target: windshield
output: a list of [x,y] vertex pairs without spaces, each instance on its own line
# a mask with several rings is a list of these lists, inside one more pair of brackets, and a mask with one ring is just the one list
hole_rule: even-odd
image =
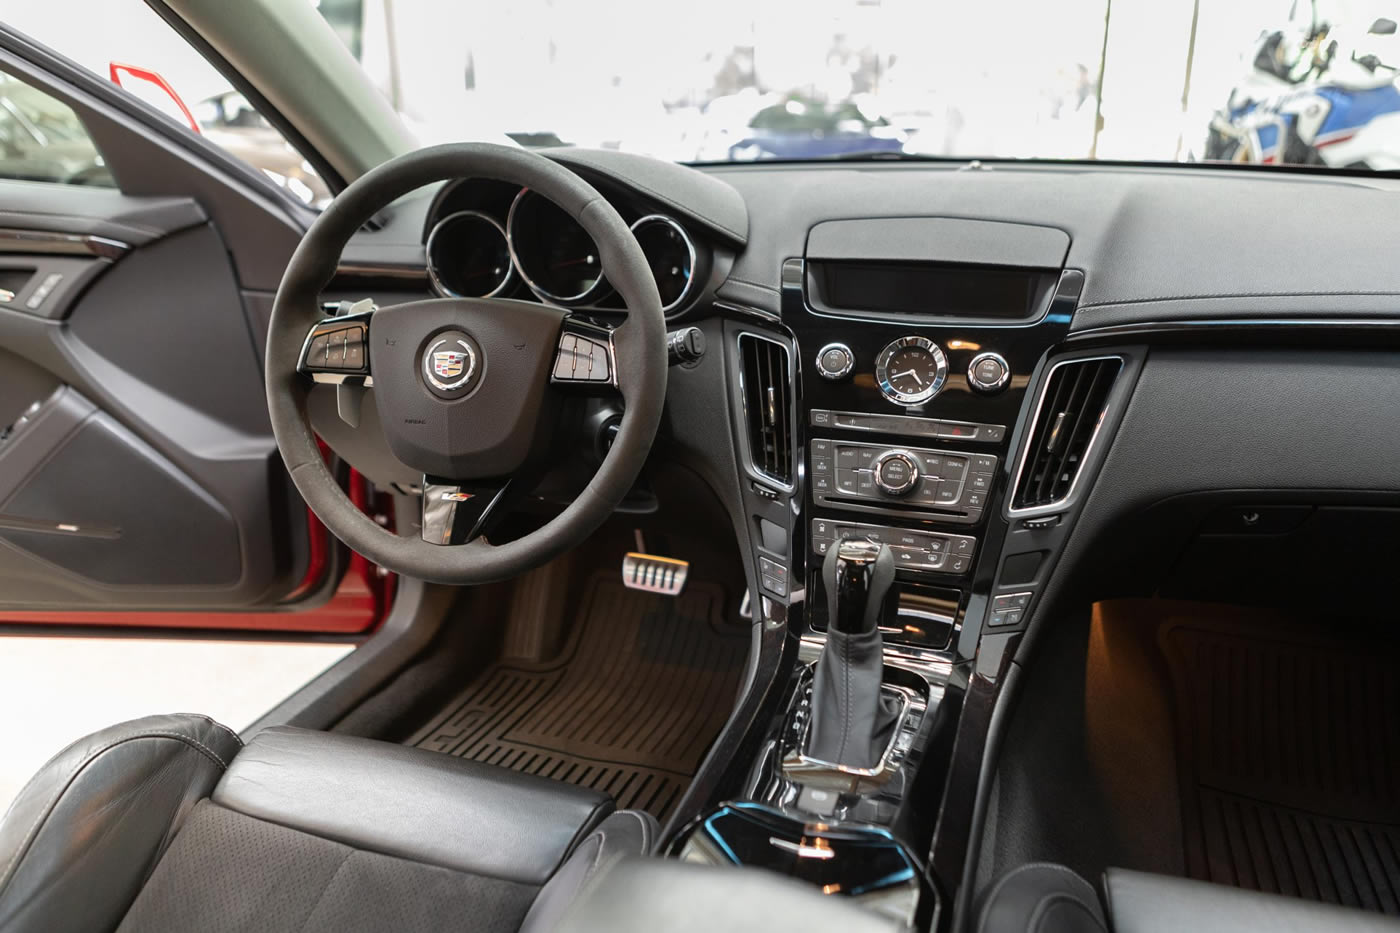
[[955,5],[924,0],[627,0],[369,4],[351,0],[321,0],[320,8],[423,143],[465,139],[507,139],[524,146],[571,145],[616,148],[684,162],[901,156],[1271,162],[1385,170],[1400,168],[1400,94],[1395,85],[1400,49],[1394,27],[1400,4],[1295,0],[993,0]]

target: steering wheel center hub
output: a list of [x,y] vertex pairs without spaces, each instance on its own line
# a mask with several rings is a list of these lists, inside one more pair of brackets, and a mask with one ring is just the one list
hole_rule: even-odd
[[421,356],[421,373],[427,387],[436,397],[448,400],[463,398],[474,390],[480,382],[484,369],[483,350],[465,331],[455,329],[442,332],[432,338]]

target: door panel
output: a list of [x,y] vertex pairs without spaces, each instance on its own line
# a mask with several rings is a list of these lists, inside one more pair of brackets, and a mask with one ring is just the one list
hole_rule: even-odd
[[0,433],[0,492],[0,622],[88,623],[349,632],[373,626],[384,606],[373,567],[357,565],[315,524],[289,481],[271,434],[263,388],[261,343],[254,335],[244,296],[271,291],[311,215],[287,201],[265,178],[121,92],[0,27],[0,69],[72,108],[96,144],[118,188],[0,180]]

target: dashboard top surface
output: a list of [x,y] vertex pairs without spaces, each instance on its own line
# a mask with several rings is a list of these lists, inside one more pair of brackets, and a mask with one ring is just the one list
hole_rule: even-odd
[[[667,207],[702,236],[736,250],[735,260],[715,294],[722,300],[779,316],[782,261],[805,253],[811,229],[826,221],[858,218],[943,217],[1037,225],[1064,230],[1070,241],[1064,265],[1085,272],[1084,292],[1071,331],[1149,321],[1236,318],[1400,317],[1400,264],[1376,261],[1376,245],[1400,236],[1400,183],[1393,179],[1220,169],[991,163],[979,169],[939,164],[751,164],[684,167],[605,150],[560,151],[550,156],[580,167],[592,180],[626,196]],[[381,229],[361,235],[347,252],[347,261],[376,257],[401,262],[422,254],[422,231],[433,197],[416,197],[395,206]]]

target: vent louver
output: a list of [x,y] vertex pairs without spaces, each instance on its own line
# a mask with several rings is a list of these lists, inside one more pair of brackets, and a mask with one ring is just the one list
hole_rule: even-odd
[[785,486],[792,486],[793,477],[792,416],[788,352],[785,345],[751,334],[743,334],[739,337],[741,387],[748,444],[752,464],[759,473]]
[[1021,510],[1053,505],[1067,498],[1091,445],[1106,409],[1109,394],[1123,364],[1120,357],[1070,361],[1059,364],[1050,373],[1027,443],[1027,452],[1018,477],[1012,509]]

